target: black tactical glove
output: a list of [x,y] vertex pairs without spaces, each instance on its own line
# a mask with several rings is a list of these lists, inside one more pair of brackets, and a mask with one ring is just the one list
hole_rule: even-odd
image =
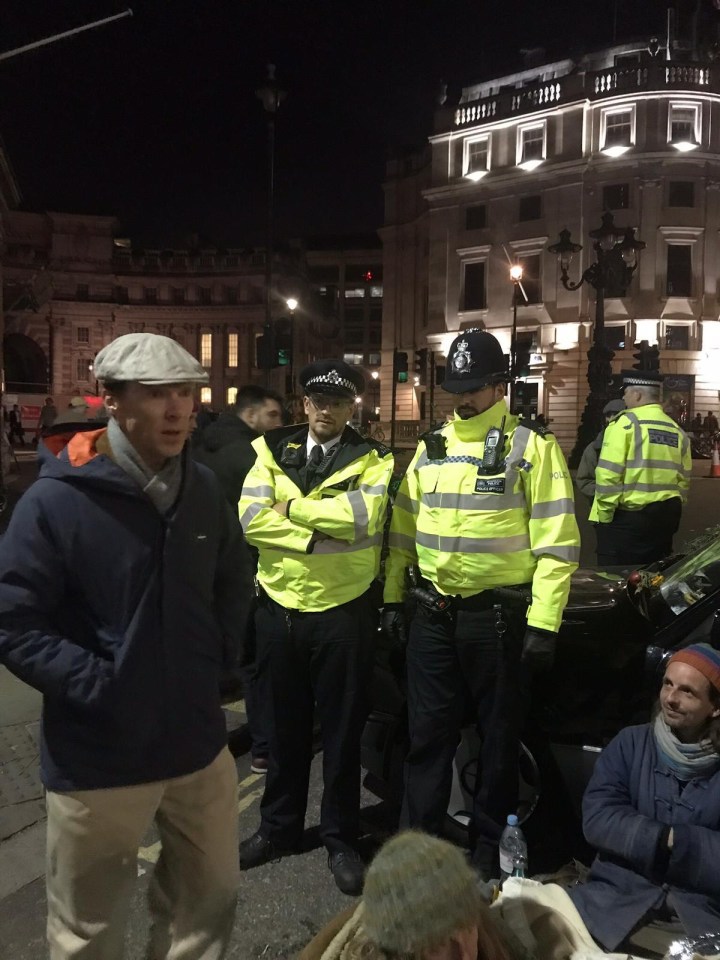
[[544,672],[550,670],[554,663],[557,634],[544,629],[528,626],[524,635],[522,655],[522,664],[532,672]]
[[407,642],[407,627],[403,603],[391,603],[384,606],[381,621],[381,632],[391,648],[404,648]]

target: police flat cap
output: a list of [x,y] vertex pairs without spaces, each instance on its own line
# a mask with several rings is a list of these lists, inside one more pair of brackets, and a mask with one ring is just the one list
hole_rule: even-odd
[[354,399],[365,391],[365,379],[361,371],[343,361],[329,360],[318,360],[303,368],[299,377],[299,382],[305,394],[320,393],[335,395],[347,399]]
[[622,370],[622,380],[623,386],[643,386],[658,387],[662,385],[663,375],[657,371]]
[[131,333],[119,337],[103,348],[97,355],[94,365],[94,375],[98,380],[106,382],[136,382],[149,385],[159,385],[175,383],[208,383],[209,376],[196,359],[177,342],[168,337],[150,333]]
[[491,334],[474,328],[463,331],[452,343],[449,350],[443,389],[456,394],[475,391],[494,383],[508,381],[507,361],[498,340]]
[[614,399],[605,404],[602,411],[604,415],[608,416],[612,415],[613,416],[625,410],[626,405],[623,399]]

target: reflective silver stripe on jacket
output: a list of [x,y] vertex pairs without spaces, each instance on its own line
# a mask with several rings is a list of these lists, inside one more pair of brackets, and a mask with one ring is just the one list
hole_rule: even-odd
[[521,508],[525,506],[525,496],[521,493],[475,494],[460,494],[447,492],[449,493],[421,493],[422,504],[431,509],[465,510],[469,511],[485,509],[495,511],[503,509]]
[[567,562],[578,563],[580,556],[580,547],[574,545],[568,546],[551,545],[533,548],[532,552],[535,557],[549,556]]
[[669,492],[676,496],[679,496],[677,485],[670,485],[666,483],[638,483],[610,485],[597,485],[596,492],[602,494],[608,494],[632,492],[636,491],[641,492]]
[[554,501],[542,502],[533,504],[530,520],[545,519],[567,514],[574,515],[574,501],[570,498],[560,498]]
[[266,498],[273,499],[274,495],[274,491],[272,487],[268,485],[260,485],[252,487],[245,486],[243,487],[241,496],[244,498],[249,497]]
[[415,538],[407,535],[391,531],[389,535],[388,542],[388,547],[404,550],[414,554],[416,551],[416,542]]
[[418,531],[416,535],[416,541],[418,545],[443,553],[509,553],[530,549],[530,539],[528,533],[506,537],[482,538],[472,538],[459,536],[448,537],[424,533]]
[[413,500],[403,493],[398,492],[394,500],[393,507],[397,507],[411,514],[417,514],[419,511],[419,501]]
[[353,513],[354,527],[354,538],[356,542],[367,536],[369,527],[369,516],[363,493],[359,490],[349,492],[347,496]]
[[255,502],[248,506],[240,518],[240,524],[245,531],[252,521],[263,509],[267,509],[267,505],[262,503]]
[[382,542],[382,532],[352,543],[334,539],[317,541],[313,550],[313,554],[319,555],[324,554],[333,554],[355,552],[362,550],[381,546]]

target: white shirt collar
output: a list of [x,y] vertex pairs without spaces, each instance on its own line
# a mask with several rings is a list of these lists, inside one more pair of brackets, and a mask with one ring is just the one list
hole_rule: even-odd
[[[341,435],[338,436],[327,442],[321,444],[324,455],[337,444],[340,442]],[[308,433],[306,445],[306,456],[310,455],[311,450],[315,447],[316,443]]]

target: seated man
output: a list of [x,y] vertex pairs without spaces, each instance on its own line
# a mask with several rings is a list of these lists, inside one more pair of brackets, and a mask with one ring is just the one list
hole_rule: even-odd
[[571,891],[572,898],[591,934],[605,949],[614,950],[624,943],[624,949],[662,956],[672,940],[720,930],[720,678],[720,651],[700,642],[675,653],[668,662],[660,694],[659,710],[654,723],[629,727],[616,736],[600,756],[583,800],[583,822],[586,839],[599,850],[587,883]]

